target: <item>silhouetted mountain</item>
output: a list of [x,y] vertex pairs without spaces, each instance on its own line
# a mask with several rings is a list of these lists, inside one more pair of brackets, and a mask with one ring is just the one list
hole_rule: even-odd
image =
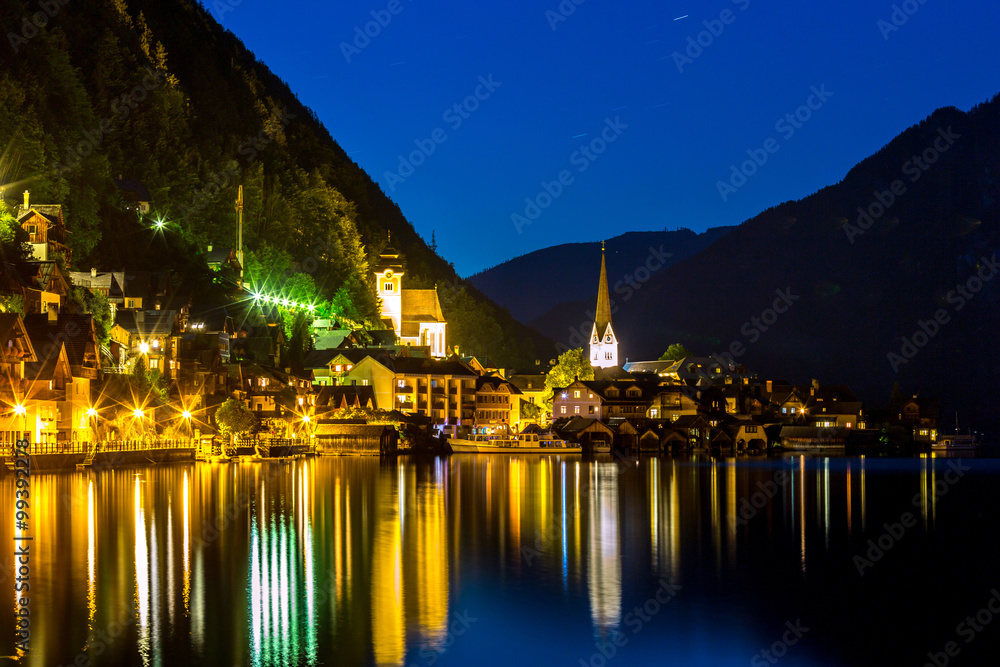
[[[597,242],[586,243],[569,243],[538,250],[513,259],[469,277],[468,281],[498,304],[507,308],[514,317],[527,325],[552,311],[581,300],[589,302],[596,300],[601,244]],[[720,227],[698,234],[686,228],[675,231],[629,232],[606,241],[606,255],[609,284],[612,288],[620,280],[624,287],[630,278],[637,286],[649,281],[651,275],[700,251],[734,227]],[[549,330],[549,336],[560,336],[561,324],[557,324]]]
[[[620,358],[657,358],[670,343],[682,342],[697,355],[745,350],[735,359],[768,376],[795,381],[847,382],[871,407],[884,408],[895,377],[907,391],[941,396],[948,414],[958,408],[963,424],[990,428],[995,435],[1000,424],[997,333],[1000,329],[1000,275],[992,276],[989,265],[1000,244],[1000,102],[1000,95],[966,113],[954,108],[940,109],[849,171],[843,180],[799,201],[785,203],[759,214],[699,253],[659,273],[629,301],[620,303],[614,322],[622,347]],[[964,296],[957,290],[982,270],[987,278],[980,292]],[[774,318],[767,312],[781,296],[777,292],[790,292],[791,307]],[[859,217],[859,208],[871,211],[871,218]],[[929,324],[937,315],[944,324]],[[904,347],[904,337],[917,345]]]

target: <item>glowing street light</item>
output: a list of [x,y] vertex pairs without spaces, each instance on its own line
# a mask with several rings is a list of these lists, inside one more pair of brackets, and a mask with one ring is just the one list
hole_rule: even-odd
[[95,409],[91,407],[86,412],[86,416],[89,418],[96,418],[98,413],[97,413],[96,409]]
[[141,342],[139,346],[140,353],[145,354],[147,354],[149,350],[149,345],[145,342]]
[[19,404],[14,407],[15,414],[22,417],[26,415],[26,409],[23,404]]
[[187,410],[184,410],[181,415],[183,419],[188,420],[192,418],[191,412]]
[[138,419],[142,419],[144,415],[143,409],[137,408],[133,411],[133,416]]

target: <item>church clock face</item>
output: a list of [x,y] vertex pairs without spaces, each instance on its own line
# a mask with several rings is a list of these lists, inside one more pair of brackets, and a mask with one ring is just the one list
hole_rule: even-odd
[[391,279],[392,278],[394,274],[392,270],[391,269],[387,269],[384,273],[384,277],[387,279]]
[[598,344],[599,343],[599,339],[598,336],[595,335],[593,338],[593,342],[594,344]]
[[607,343],[612,343],[612,339],[611,335],[607,335],[605,341]]

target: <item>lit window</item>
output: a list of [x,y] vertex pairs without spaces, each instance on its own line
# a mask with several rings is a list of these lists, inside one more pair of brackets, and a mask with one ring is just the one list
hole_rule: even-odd
[[574,393],[574,398],[580,398],[580,392],[579,390],[575,390]]
[[581,406],[577,405],[575,407],[575,414],[580,414],[580,407]]
[[362,381],[362,385],[364,386],[368,386],[369,382],[368,379],[363,379]]
[[561,406],[561,414],[566,414],[566,406]]

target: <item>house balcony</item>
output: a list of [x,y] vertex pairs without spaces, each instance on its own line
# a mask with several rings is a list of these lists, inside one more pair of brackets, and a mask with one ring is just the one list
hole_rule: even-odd
[[440,395],[445,393],[445,391],[444,387],[434,387],[430,389],[432,394]]
[[412,394],[414,390],[413,386],[409,385],[404,385],[400,386],[398,384],[395,390],[397,394]]

